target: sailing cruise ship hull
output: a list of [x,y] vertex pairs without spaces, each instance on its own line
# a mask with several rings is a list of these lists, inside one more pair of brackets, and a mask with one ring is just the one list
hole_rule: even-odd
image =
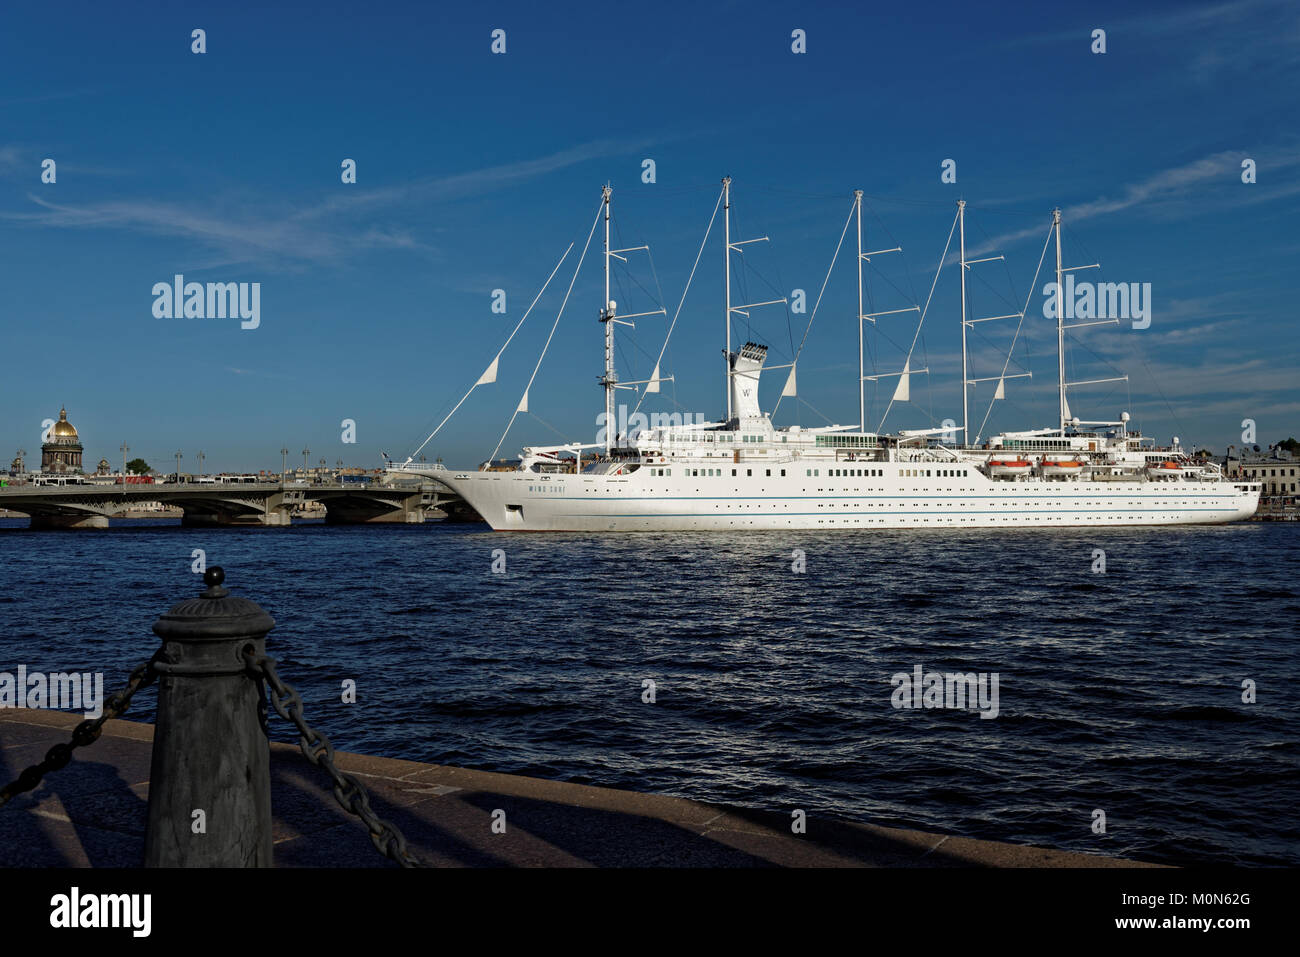
[[[496,530],[556,532],[800,529],[1028,528],[1212,524],[1240,521],[1255,514],[1261,486],[1230,481],[1205,455],[1189,456],[1176,438],[1164,449],[1130,428],[1127,410],[1115,421],[1084,421],[1070,412],[1066,389],[1128,378],[1066,381],[1061,278],[1075,270],[1061,266],[1061,211],[1052,211],[1057,267],[1058,423],[1050,428],[994,434],[984,443],[964,424],[886,434],[867,431],[866,381],[889,377],[865,375],[862,322],[895,313],[920,312],[913,347],[930,303],[867,315],[863,305],[861,191],[856,191],[852,214],[858,221],[858,418],[853,426],[777,427],[759,403],[759,386],[769,348],[753,340],[732,349],[732,320],[756,308],[786,303],[786,298],[732,305],[731,254],[768,237],[732,241],[730,178],[725,176],[718,203],[723,212],[726,415],[715,422],[674,422],[670,416],[640,414],[642,425],[614,416],[618,389],[632,389],[644,397],[660,391],[665,341],[648,379],[619,379],[615,365],[615,326],[633,327],[636,318],[668,314],[664,305],[648,311],[620,311],[611,294],[611,261],[648,246],[611,249],[610,188],[607,184],[583,254],[604,219],[604,291],[599,316],[603,328],[605,409],[595,443],[523,447],[515,470],[454,471],[411,464],[444,422],[392,474],[430,478],[461,499]],[[952,232],[958,229],[962,290],[962,423],[970,422],[969,387],[983,380],[970,378],[965,333],[972,323],[1020,317],[1026,312],[974,319],[967,316],[965,273],[968,266],[992,260],[966,260],[964,201],[959,201]],[[888,406],[910,401],[910,379],[929,370],[913,368],[910,348]],[[791,360],[781,396],[798,396],[796,373],[802,342]],[[470,390],[496,381],[499,359],[514,331]],[[1030,372],[1009,372],[1010,351],[992,400],[1004,398],[1005,380],[1031,376]],[[528,411],[531,377],[514,415]]]
[[496,531],[656,531],[751,529],[844,529],[1064,527],[1218,524],[1248,519],[1258,507],[1258,489],[1240,489],[1229,483],[992,481],[970,468],[965,475],[902,478],[887,474],[875,477],[748,476],[734,479],[728,475],[686,477],[645,474],[653,470],[642,467],[630,476],[478,472],[454,472],[431,476],[464,500]]

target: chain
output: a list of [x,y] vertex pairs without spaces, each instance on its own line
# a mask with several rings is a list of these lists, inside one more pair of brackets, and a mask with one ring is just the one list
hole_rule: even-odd
[[300,749],[309,762],[323,769],[334,782],[333,794],[339,805],[367,825],[372,842],[380,852],[406,868],[426,866],[408,852],[406,838],[395,825],[377,816],[371,808],[367,791],[358,779],[339,770],[334,761],[334,748],[326,736],[308,724],[302,713],[303,703],[300,693],[278,677],[275,660],[265,655],[258,656],[249,648],[243,654],[249,670],[255,677],[264,678],[268,689],[268,697],[277,714],[294,725],[300,734]]
[[105,722],[126,712],[132,698],[137,691],[153,683],[158,676],[154,663],[160,658],[157,653],[153,658],[134,669],[125,688],[109,698],[100,717],[79,723],[73,731],[70,743],[62,743],[54,745],[39,764],[27,767],[17,778],[0,790],[0,808],[4,807],[16,795],[32,790],[40,784],[45,774],[61,769],[70,762],[75,748],[87,746],[99,739]]

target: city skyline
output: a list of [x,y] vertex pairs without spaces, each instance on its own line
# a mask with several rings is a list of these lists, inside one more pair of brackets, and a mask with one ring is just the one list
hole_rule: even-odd
[[[570,241],[575,248],[501,362],[497,381],[477,390],[424,454],[462,467],[486,459],[513,413],[548,333],[607,181],[621,245],[651,244],[654,262],[632,261],[620,295],[675,311],[725,174],[733,177],[734,220],[741,238],[770,236],[737,281],[816,299],[857,188],[865,191],[866,248],[904,247],[867,278],[878,311],[924,303],[959,198],[967,199],[968,255],[1007,257],[970,273],[972,316],[1028,309],[1013,364],[1034,376],[1008,382],[982,433],[1054,424],[1055,328],[1041,313],[1049,270],[1029,289],[1054,206],[1063,209],[1068,265],[1102,262],[1100,281],[1150,284],[1150,326],[1080,329],[1070,353],[1071,379],[1130,374],[1129,384],[1071,393],[1072,409],[1087,420],[1128,412],[1147,435],[1218,449],[1237,444],[1248,418],[1262,447],[1296,433],[1294,308],[1281,282],[1299,245],[1285,227],[1296,206],[1300,140],[1280,127],[1300,56],[1293,7],[1259,0],[1230,6],[1169,5],[1136,15],[1119,3],[1077,14],[1020,6],[980,12],[951,7],[923,26],[859,12],[790,12],[773,5],[727,5],[721,15],[604,10],[555,22],[551,12],[520,8],[481,13],[396,7],[355,25],[343,11],[308,22],[248,5],[206,12],[164,10],[130,26],[87,4],[56,24],[23,10],[1,42],[7,94],[0,102],[0,236],[9,368],[0,444],[36,450],[43,421],[66,405],[93,463],[125,442],[158,469],[169,470],[176,449],[205,450],[206,472],[276,469],[282,445],[365,468],[408,456],[482,373]],[[593,439],[601,409],[598,236],[522,414],[497,454],[513,455],[520,445]],[[838,260],[799,364],[799,400],[782,403],[779,422],[856,423],[856,286],[849,245]],[[722,401],[721,249],[716,224],[663,363],[673,381],[650,408],[718,417]],[[883,428],[925,428],[961,418],[959,308],[955,268],[943,270],[913,358],[930,369]],[[154,287],[180,275],[199,283],[259,284],[261,321],[156,317]],[[902,313],[869,330],[875,372],[900,369],[916,320]],[[619,374],[644,379],[663,340],[664,320],[648,319],[620,343]],[[809,316],[755,311],[752,334],[788,363]],[[997,376],[1014,323],[991,323],[972,344],[972,377]],[[993,395],[988,383],[971,390],[973,436]],[[765,377],[762,407],[774,406],[785,373]],[[871,396],[867,427],[874,427],[893,386]],[[1094,29],[1105,29],[1106,53],[1092,53]],[[192,30],[204,30],[205,53],[192,53]],[[43,160],[55,160],[56,182],[42,182]],[[943,71],[909,53],[930,48]],[[355,184],[339,174],[346,159],[356,161]],[[506,291],[505,313],[492,312],[496,289]],[[792,32],[804,32],[806,53],[793,52]],[[951,158],[957,182],[940,178]]]

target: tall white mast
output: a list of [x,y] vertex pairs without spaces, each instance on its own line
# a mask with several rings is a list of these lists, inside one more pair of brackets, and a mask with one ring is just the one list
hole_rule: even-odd
[[966,203],[963,199],[957,202],[960,237],[961,309],[962,357],[963,436],[963,446],[969,446],[968,410],[969,388],[967,345],[967,304],[966,275],[967,265],[965,255],[964,230],[964,210]]
[[1055,237],[1056,281],[1057,287],[1056,302],[1058,345],[1059,414],[1061,435],[1064,436],[1067,415],[1064,358],[1063,288],[1062,284],[1063,276],[1060,226],[1061,228],[1061,212],[1059,207],[1053,210],[1053,226]]
[[863,258],[862,241],[861,208],[863,191],[859,189],[854,191],[857,226],[857,259],[858,305],[859,357],[859,430],[865,432],[866,428],[865,409],[865,386],[863,314],[863,289],[862,266]]
[[616,438],[615,395],[617,380],[614,363],[614,318],[610,298],[610,205],[612,189],[608,184],[602,187],[604,228],[604,298],[600,312],[600,320],[604,325],[605,359],[605,372],[601,381],[605,389],[605,419],[606,453],[611,453]]
[[724,386],[726,394],[727,421],[731,422],[732,414],[731,375],[731,314],[730,261],[731,244],[730,233],[730,188],[731,180],[729,176],[722,179],[724,195],[724,277],[725,299],[724,315],[726,328],[724,362]]

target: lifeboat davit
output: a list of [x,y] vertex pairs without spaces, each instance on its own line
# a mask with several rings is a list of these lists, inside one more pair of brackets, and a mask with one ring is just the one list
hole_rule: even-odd
[[995,477],[1006,476],[1016,476],[1029,473],[1032,468],[1032,462],[1022,459],[992,460],[988,462],[989,474]]

